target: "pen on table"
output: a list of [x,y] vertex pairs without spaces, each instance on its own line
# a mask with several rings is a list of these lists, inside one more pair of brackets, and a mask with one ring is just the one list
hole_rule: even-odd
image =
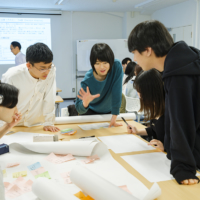
[[95,137],[95,135],[91,135],[93,136],[82,137],[78,138],[81,139],[88,138]]
[[127,124],[127,127],[128,125],[130,129],[132,129],[123,117],[121,117],[123,121]]

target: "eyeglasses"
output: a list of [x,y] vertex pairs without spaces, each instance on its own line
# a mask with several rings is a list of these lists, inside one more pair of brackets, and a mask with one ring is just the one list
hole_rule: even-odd
[[[51,68],[47,69],[39,69],[35,67],[36,69],[42,73],[46,72],[47,71],[51,71],[54,67],[54,63],[53,65],[52,63]],[[33,66],[34,66],[34,65],[33,64]]]

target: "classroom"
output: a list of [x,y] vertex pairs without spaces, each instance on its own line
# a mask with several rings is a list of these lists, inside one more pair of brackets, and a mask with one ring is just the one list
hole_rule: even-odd
[[200,0],[62,0],[9,0],[0,2],[0,200],[155,200],[199,200],[200,190],[200,40]]

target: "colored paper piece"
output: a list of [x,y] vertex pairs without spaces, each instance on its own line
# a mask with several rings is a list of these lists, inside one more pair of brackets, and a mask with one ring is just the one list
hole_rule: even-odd
[[68,133],[74,131],[73,129],[69,128],[61,130],[61,133]]
[[35,170],[32,170],[31,172],[33,175],[34,176],[44,173],[46,170],[42,167],[39,168]]
[[75,196],[82,200],[95,200],[93,198],[88,195],[89,196],[85,196],[83,192],[81,191],[73,195]]
[[31,180],[29,180],[25,182],[25,184],[20,187],[23,191],[24,192],[28,192],[32,191],[32,187],[33,181]]
[[50,175],[49,175],[48,171],[47,171],[43,173],[35,176],[36,179],[40,177],[44,177],[50,179],[51,179]]
[[73,134],[77,133],[77,131],[70,131],[72,132],[64,133],[61,132],[62,135],[75,135]]
[[70,184],[72,183],[70,177],[70,172],[63,172],[65,173],[61,173],[61,177],[64,179],[65,183]]
[[51,155],[50,153],[47,157],[43,158],[50,162],[57,164],[58,164],[72,160],[74,160],[75,159],[72,154],[70,154],[62,156],[59,154],[58,155],[58,156],[53,153],[51,153]]
[[3,177],[5,177],[7,176],[6,170],[5,168],[3,171],[2,169]]
[[28,167],[28,168],[30,171],[35,170],[41,167],[42,167],[40,163],[38,162],[33,164],[29,166]]
[[6,168],[9,168],[14,167],[20,165],[20,163],[16,163],[18,162],[14,163],[11,163],[7,164]]
[[20,171],[22,172],[17,172],[13,173],[13,178],[23,177],[27,176],[27,171]]
[[79,192],[73,195],[75,196],[82,200],[86,197],[81,190],[80,192]]
[[6,190],[9,188],[10,184],[9,182],[5,182],[3,183]]
[[132,194],[128,189],[126,185],[123,185],[118,187],[129,193]]
[[87,157],[87,159],[82,161],[83,163],[87,164],[95,161],[96,160],[101,159],[97,156],[99,155],[95,155]]
[[9,198],[13,199],[22,195],[23,193],[23,192],[17,185],[13,185],[6,193],[6,196]]

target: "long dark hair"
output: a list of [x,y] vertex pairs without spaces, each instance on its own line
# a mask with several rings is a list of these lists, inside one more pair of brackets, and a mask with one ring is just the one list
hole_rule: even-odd
[[125,85],[129,80],[131,80],[133,76],[135,76],[134,70],[135,72],[135,66],[138,65],[134,62],[129,62],[127,65],[125,72],[125,73],[127,76],[124,82]]
[[152,119],[156,119],[156,118],[161,116],[164,114],[165,106],[165,102],[164,87],[161,74],[156,70],[155,69],[151,69],[151,70],[140,72],[136,78],[133,84],[134,87],[140,95],[140,102],[141,106],[140,111],[144,111],[145,120],[147,121]]
[[16,106],[18,102],[18,97],[19,91],[15,86],[5,83],[1,83],[0,81],[0,103],[1,101],[0,106],[3,107],[10,108],[10,109],[15,107]]

